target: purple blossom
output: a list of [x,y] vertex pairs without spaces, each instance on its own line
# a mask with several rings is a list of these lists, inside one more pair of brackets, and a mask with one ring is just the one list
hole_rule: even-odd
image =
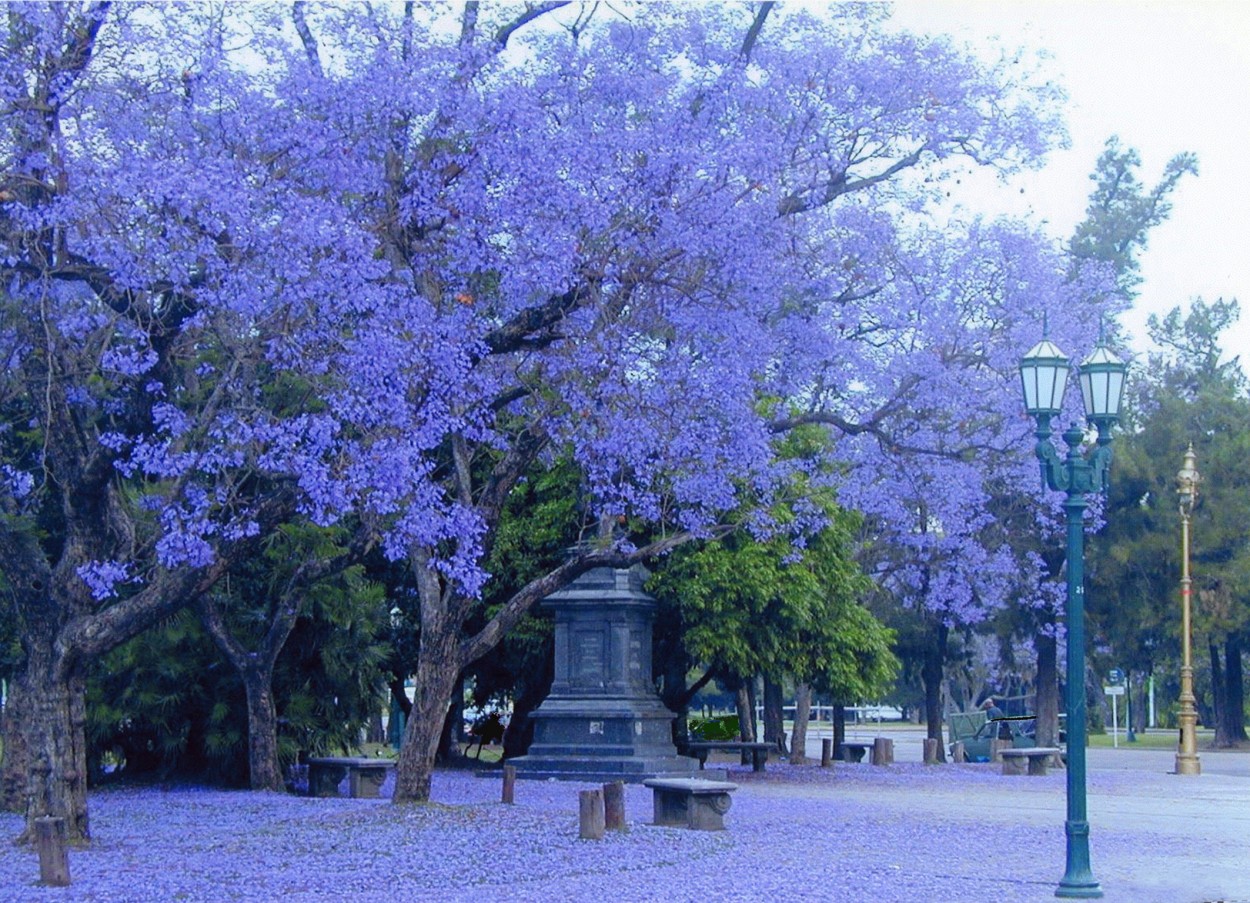
[[101,601],[116,597],[118,584],[131,582],[133,577],[129,563],[116,561],[91,561],[79,567],[77,573],[80,579],[88,586],[94,599]]

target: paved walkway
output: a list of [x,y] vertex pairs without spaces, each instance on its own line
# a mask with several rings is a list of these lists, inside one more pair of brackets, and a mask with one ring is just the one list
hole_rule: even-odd
[[[1122,743],[1120,747],[1087,749],[1087,805],[1091,831],[1091,858],[1094,875],[1102,884],[1108,900],[1173,902],[1250,901],[1250,751],[1198,750],[1203,772],[1200,776],[1173,775],[1175,750],[1144,748]],[[1055,825],[1061,841],[1066,809],[1066,775],[1056,770],[1046,777],[954,782],[948,790],[926,780],[923,792],[893,793],[886,784],[849,791],[867,806],[892,809],[901,817],[1004,825]],[[869,740],[876,736],[894,737],[896,763],[921,763],[923,729],[877,729],[871,725],[848,727],[848,739]],[[1054,860],[1055,882],[1064,874],[1062,847]],[[985,857],[993,863],[997,851],[988,849]],[[962,767],[989,770],[988,765]]]

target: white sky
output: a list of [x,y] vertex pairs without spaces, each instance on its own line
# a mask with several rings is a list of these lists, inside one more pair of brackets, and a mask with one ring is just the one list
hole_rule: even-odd
[[1067,117],[1072,148],[1054,153],[1044,171],[1029,174],[987,203],[987,209],[1015,213],[1031,210],[1065,238],[1083,217],[1094,165],[1108,136],[1119,135],[1122,146],[1136,148],[1142,157],[1141,182],[1152,187],[1170,157],[1188,150],[1198,154],[1199,176],[1185,178],[1172,196],[1173,210],[1169,220],[1153,232],[1141,260],[1144,281],[1134,310],[1124,319],[1137,351],[1148,350],[1144,321],[1148,313],[1163,313],[1178,305],[1187,309],[1191,299],[1238,298],[1243,319],[1223,337],[1223,348],[1250,366],[1250,1],[1237,0],[897,0],[894,19],[911,31],[953,34],[956,40],[980,48],[998,44],[1046,50],[1053,58],[1048,65],[1069,93]]

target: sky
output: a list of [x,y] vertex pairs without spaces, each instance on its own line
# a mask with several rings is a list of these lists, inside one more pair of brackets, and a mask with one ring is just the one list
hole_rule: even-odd
[[1041,172],[1029,172],[1003,190],[987,181],[969,206],[985,203],[987,212],[1032,213],[1065,239],[1083,218],[1095,163],[1108,137],[1118,135],[1123,146],[1137,149],[1142,159],[1140,182],[1152,187],[1170,158],[1184,151],[1198,155],[1199,176],[1185,178],[1172,195],[1173,209],[1168,221],[1154,230],[1140,259],[1144,281],[1134,308],[1122,321],[1138,354],[1151,349],[1145,330],[1146,315],[1189,306],[1192,299],[1238,298],[1243,319],[1223,336],[1224,351],[1240,355],[1244,369],[1250,369],[1250,94],[1250,1],[1240,0],[898,0],[893,19],[910,31],[944,33],[987,53],[997,46],[1043,49],[1051,55],[1045,70],[1068,91],[1067,119],[1072,147],[1054,152]]

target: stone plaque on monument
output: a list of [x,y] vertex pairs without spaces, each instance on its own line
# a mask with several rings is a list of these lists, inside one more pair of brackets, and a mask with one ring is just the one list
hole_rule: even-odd
[[552,594],[541,604],[555,612],[555,664],[553,684],[547,698],[531,716],[535,724],[534,740],[525,756],[511,760],[519,777],[598,781],[641,781],[649,777],[694,775],[699,768],[696,759],[678,756],[670,735],[674,714],[662,704],[652,685],[651,647],[654,600],[641,589],[646,571],[639,567],[631,569],[600,568],[587,572],[563,590]]

